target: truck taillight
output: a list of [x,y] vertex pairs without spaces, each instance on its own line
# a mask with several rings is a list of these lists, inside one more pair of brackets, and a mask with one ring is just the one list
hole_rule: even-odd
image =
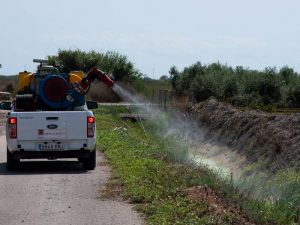
[[17,138],[17,118],[15,117],[10,117],[8,120],[8,127],[9,137],[15,139]]
[[95,129],[95,118],[91,116],[88,116],[87,119],[87,137],[94,137]]

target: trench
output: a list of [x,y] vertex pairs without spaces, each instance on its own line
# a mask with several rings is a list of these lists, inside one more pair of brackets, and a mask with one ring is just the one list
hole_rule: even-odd
[[[300,186],[300,180],[299,176],[292,177],[281,175],[286,173],[279,170],[278,174],[259,167],[263,164],[267,164],[265,153],[258,154],[256,159],[247,156],[248,149],[243,147],[237,140],[239,138],[246,143],[255,142],[252,136],[249,137],[249,133],[253,132],[250,125],[244,133],[241,129],[236,133],[231,133],[230,127],[224,130],[224,124],[219,124],[221,121],[211,121],[212,125],[204,122],[199,127],[199,118],[194,115],[188,115],[174,109],[169,112],[164,112],[154,104],[143,104],[143,99],[128,91],[115,83],[113,89],[123,100],[131,102],[135,104],[135,113],[145,114],[152,124],[156,124],[159,128],[155,135],[167,139],[172,139],[177,144],[178,148],[170,149],[171,153],[175,159],[184,163],[191,164],[201,167],[209,168],[223,180],[229,182],[242,193],[247,193],[247,196],[256,199],[261,199],[273,203],[276,201],[283,201],[288,202],[296,207],[299,202],[298,191],[294,191]],[[257,149],[256,153],[261,151],[261,149]],[[254,143],[249,145],[253,147]],[[203,117],[208,115],[202,115]]]

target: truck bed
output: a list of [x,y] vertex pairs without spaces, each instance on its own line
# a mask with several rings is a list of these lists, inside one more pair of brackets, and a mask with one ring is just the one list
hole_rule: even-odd
[[93,116],[92,111],[38,111],[36,112],[11,112],[9,116],[17,118],[17,138],[7,140],[8,148],[12,151],[60,151],[83,150],[89,150],[95,148],[94,138],[87,138],[87,116]]

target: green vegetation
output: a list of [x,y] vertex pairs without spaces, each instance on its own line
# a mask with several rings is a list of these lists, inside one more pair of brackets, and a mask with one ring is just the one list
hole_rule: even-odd
[[[240,213],[232,215],[232,214],[225,212],[218,215],[207,199],[196,200],[187,196],[186,192],[187,188],[198,186],[203,186],[211,188],[219,196],[224,199],[225,205],[229,202],[235,202],[236,206],[245,212],[258,224],[280,224],[284,225],[295,224],[299,221],[299,213],[294,204],[275,199],[264,201],[253,198],[245,192],[241,193],[233,185],[230,181],[226,181],[220,180],[216,174],[204,167],[195,167],[191,164],[187,164],[187,147],[177,138],[162,138],[163,127],[163,121],[158,120],[155,124],[146,121],[142,123],[144,124],[121,121],[117,113],[127,112],[127,109],[122,107],[106,107],[102,107],[95,112],[98,125],[97,138],[98,147],[104,152],[114,169],[113,177],[117,177],[121,180],[124,190],[124,196],[136,204],[138,209],[145,214],[147,223],[152,224],[218,224],[243,224]],[[280,174],[272,182],[281,182],[283,178],[283,173]],[[298,181],[297,185],[291,186],[287,185],[286,188],[299,188]],[[295,180],[294,173],[292,172],[288,175],[292,177],[291,182]],[[144,127],[147,133],[141,128]]]
[[142,79],[136,79],[132,84],[133,88],[139,93],[151,100],[155,100],[157,97],[159,91],[162,90],[172,90],[172,88],[171,84],[169,80],[165,80],[163,79],[157,80],[146,78]]
[[[184,197],[182,190],[189,186],[193,186],[195,181],[202,175],[204,179],[210,179],[206,173],[202,173],[198,175],[189,172],[188,168],[163,161],[154,157],[161,157],[159,149],[167,143],[158,142],[150,137],[147,138],[138,124],[128,123],[126,127],[120,120],[117,115],[118,109],[115,108],[103,107],[96,115],[98,126],[98,133],[97,137],[98,145],[104,152],[115,169],[116,175],[121,179],[125,186],[125,196],[131,199],[133,203],[139,204],[139,209],[147,215],[147,221],[151,224],[214,224],[216,220],[211,212],[205,213],[208,204],[201,202],[195,202]],[[203,215],[200,218],[196,215]]]
[[61,72],[68,73],[73,70],[80,70],[86,72],[88,72],[91,68],[95,66],[106,72],[113,74],[115,80],[120,80],[126,82],[132,82],[141,76],[138,70],[135,68],[133,63],[129,61],[127,57],[116,52],[110,52],[102,53],[94,51],[85,52],[78,49],[76,50],[59,50],[56,56],[48,56],[49,63],[54,66],[60,66]]
[[278,70],[275,68],[267,68],[263,71],[253,70],[247,69],[240,66],[233,68],[227,65],[223,65],[219,63],[204,65],[198,62],[185,68],[180,73],[174,65],[170,70],[171,82],[178,96],[184,94],[191,96],[192,101],[199,102],[205,100],[211,96],[215,97],[220,101],[226,101],[238,106],[246,106],[262,108],[267,106],[276,107],[300,107],[300,75],[292,69],[286,66]]
[[16,81],[18,78],[19,77],[15,75],[9,76],[0,75],[0,80],[3,81]]
[[170,81],[169,81],[167,76],[162,76],[161,80],[154,80],[147,78],[142,79],[142,74],[135,68],[133,63],[124,55],[120,54],[116,52],[108,52],[104,53],[93,51],[86,52],[78,49],[76,50],[59,50],[57,55],[52,56],[48,56],[49,63],[54,66],[60,66],[61,72],[67,73],[73,70],[81,70],[85,72],[89,71],[93,66],[99,67],[100,69],[113,75],[115,80],[120,81],[131,84],[136,91],[141,94],[150,99],[157,95],[159,89],[171,89]]
[[[78,49],[76,50],[59,50],[57,54],[58,55],[48,56],[49,64],[58,67],[62,73],[68,73],[73,70],[80,70],[84,72],[88,72],[94,66],[98,67],[102,70],[113,75],[114,79],[118,81],[122,81],[126,83],[138,83],[141,78],[141,73],[135,68],[133,63],[124,55],[120,54],[116,52],[108,52],[104,53],[93,51],[86,52]],[[15,89],[18,76],[0,76],[0,91],[11,91],[11,86],[14,91]]]

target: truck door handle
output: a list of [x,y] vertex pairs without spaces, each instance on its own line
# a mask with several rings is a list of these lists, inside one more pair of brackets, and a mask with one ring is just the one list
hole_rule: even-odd
[[58,117],[46,117],[46,120],[58,120]]

